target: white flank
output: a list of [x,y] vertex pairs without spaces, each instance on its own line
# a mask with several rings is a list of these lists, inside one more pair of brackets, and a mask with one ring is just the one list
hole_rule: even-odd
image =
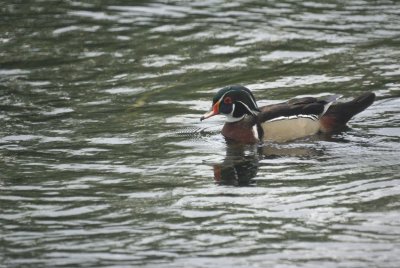
[[304,137],[307,136],[316,134],[320,128],[320,123],[317,116],[313,115],[298,115],[296,116],[284,117],[280,117],[272,119],[262,124],[262,127],[264,131],[264,141],[270,141],[283,142]]

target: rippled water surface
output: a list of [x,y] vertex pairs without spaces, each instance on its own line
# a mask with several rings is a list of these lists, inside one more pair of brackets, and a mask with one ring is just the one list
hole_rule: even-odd
[[[7,1],[0,8],[0,267],[355,267],[398,267],[400,260],[400,115],[400,3],[396,1],[225,1],[221,0],[189,1]],[[347,131],[330,136],[317,136],[285,144],[266,144],[262,146],[227,144],[219,132],[224,118],[215,118],[200,123],[199,118],[210,106],[214,91],[231,84],[242,84],[253,90],[261,105],[278,102],[299,95],[342,94],[345,100],[366,91],[375,91],[378,99],[370,108],[353,119]]]

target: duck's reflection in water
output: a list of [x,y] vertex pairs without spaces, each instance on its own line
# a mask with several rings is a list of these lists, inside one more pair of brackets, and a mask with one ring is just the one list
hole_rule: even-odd
[[217,184],[222,185],[247,186],[254,185],[256,181],[252,180],[257,174],[259,165],[259,155],[256,150],[258,149],[256,145],[248,146],[228,143],[227,147],[226,156],[223,162],[219,164],[216,164],[213,166],[214,170],[214,178]]
[[256,180],[254,180],[258,172],[260,164],[260,160],[265,159],[269,159],[289,157],[309,158],[323,154],[323,149],[314,147],[310,144],[297,144],[293,145],[283,144],[246,145],[229,143],[228,141],[226,149],[226,155],[223,162],[213,165],[215,182],[219,185],[246,186],[252,186],[256,185]]

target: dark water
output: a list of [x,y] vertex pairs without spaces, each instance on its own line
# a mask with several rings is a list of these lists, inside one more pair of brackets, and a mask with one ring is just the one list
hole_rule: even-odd
[[[400,180],[399,176],[400,128],[400,3],[396,1],[164,1],[6,1],[0,8],[0,267],[360,267],[398,267],[400,260]],[[218,89],[229,84],[242,84],[252,89],[262,105],[279,101],[298,95],[341,94],[347,99],[366,91],[373,91],[379,96],[374,105],[352,120],[348,131],[328,137],[314,137],[287,144],[267,144],[261,147],[227,144],[219,132],[224,118],[218,118],[200,123],[198,118],[210,107],[212,94]]]

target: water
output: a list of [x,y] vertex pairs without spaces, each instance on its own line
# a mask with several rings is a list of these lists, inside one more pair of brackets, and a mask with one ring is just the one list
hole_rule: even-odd
[[[396,1],[217,1],[137,1],[129,3],[124,1],[32,1],[0,4],[0,222],[0,267],[365,267],[397,267],[400,260],[400,191],[399,166],[400,116],[400,3]],[[210,106],[213,92],[230,84],[242,84],[252,89],[260,105],[277,102],[299,95],[342,94],[345,100],[366,91],[374,91],[378,97],[374,105],[351,121],[349,130],[332,136],[317,136],[285,144],[267,144],[261,147],[227,144],[219,132],[224,118],[215,118],[200,123],[199,118]]]

